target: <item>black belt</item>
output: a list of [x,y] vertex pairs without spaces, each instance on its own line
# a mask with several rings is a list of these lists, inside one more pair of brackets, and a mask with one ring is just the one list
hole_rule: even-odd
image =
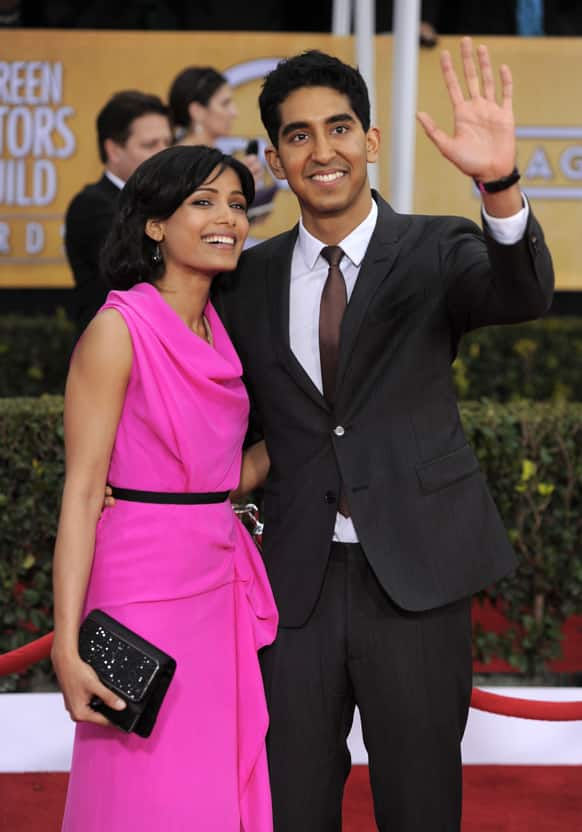
[[196,493],[176,492],[162,492],[148,491],[120,488],[115,486],[111,486],[112,496],[116,499],[135,502],[159,504],[178,504],[182,505],[222,503],[226,501],[230,493],[229,491],[219,492]]

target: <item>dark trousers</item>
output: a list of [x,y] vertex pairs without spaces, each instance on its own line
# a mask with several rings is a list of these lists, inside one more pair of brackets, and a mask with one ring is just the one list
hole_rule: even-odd
[[380,832],[456,832],[461,826],[461,771],[460,744],[468,713],[472,680],[470,599],[426,612],[410,613],[396,607],[379,584],[358,544],[333,544],[321,596],[308,622],[300,628],[280,628],[275,644],[265,650],[262,661],[270,718],[268,750],[276,832],[338,832],[341,828],[341,807],[344,784],[352,765],[346,743],[356,704],[360,711],[364,739],[368,752],[376,821]]

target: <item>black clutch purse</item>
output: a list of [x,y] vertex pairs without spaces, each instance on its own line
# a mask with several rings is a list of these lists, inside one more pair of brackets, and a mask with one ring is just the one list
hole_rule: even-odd
[[101,713],[111,722],[126,732],[132,732],[147,738],[151,733],[161,705],[176,668],[176,663],[173,658],[120,623],[100,610],[92,610],[80,625],[79,638],[79,653],[81,658],[95,670],[101,682],[126,702],[126,708],[119,712],[106,706],[99,697],[94,696],[89,704],[93,709]]

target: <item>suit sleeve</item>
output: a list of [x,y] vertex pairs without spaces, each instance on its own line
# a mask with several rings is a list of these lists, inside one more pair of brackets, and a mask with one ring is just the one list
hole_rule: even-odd
[[474,223],[462,220],[443,237],[440,244],[440,266],[445,285],[448,311],[456,332],[460,334],[488,325],[517,323],[538,318],[547,312],[552,302],[554,283],[554,273],[551,258],[541,227],[531,212],[522,240],[512,245],[504,245],[496,242],[489,233],[486,226],[483,233]]
[[72,270],[76,287],[75,302],[76,306],[75,315],[79,329],[83,330],[104,302],[109,288],[100,276],[99,265],[101,251],[112,224],[115,210],[115,202],[94,194],[90,196],[82,192],[72,202],[67,212],[65,226],[65,247],[70,266]]
[[[241,281],[240,276],[243,270],[243,264],[241,263],[236,277],[226,274],[222,274],[215,279],[212,291],[212,302],[235,347],[239,351],[237,344],[236,333],[237,326],[236,321],[236,315],[231,313],[238,307],[237,298],[238,285]],[[264,438],[262,424],[256,406],[250,384],[243,372],[243,380],[249,397],[250,409],[247,432],[242,447],[247,448],[260,441]]]
[[80,273],[75,272],[75,280],[79,286],[90,280],[97,280],[99,274],[98,269],[100,253],[113,221],[114,211],[114,204],[110,201],[103,199],[89,199],[82,194],[73,200],[67,213],[65,227],[65,242],[68,256],[74,269],[76,263],[83,262],[85,267]]

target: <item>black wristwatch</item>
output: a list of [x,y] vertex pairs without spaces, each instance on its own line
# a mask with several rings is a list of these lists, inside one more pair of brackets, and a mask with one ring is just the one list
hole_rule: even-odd
[[511,187],[519,181],[520,175],[518,168],[514,167],[513,171],[509,175],[493,181],[484,182],[474,179],[475,184],[481,193],[494,194],[505,190]]

